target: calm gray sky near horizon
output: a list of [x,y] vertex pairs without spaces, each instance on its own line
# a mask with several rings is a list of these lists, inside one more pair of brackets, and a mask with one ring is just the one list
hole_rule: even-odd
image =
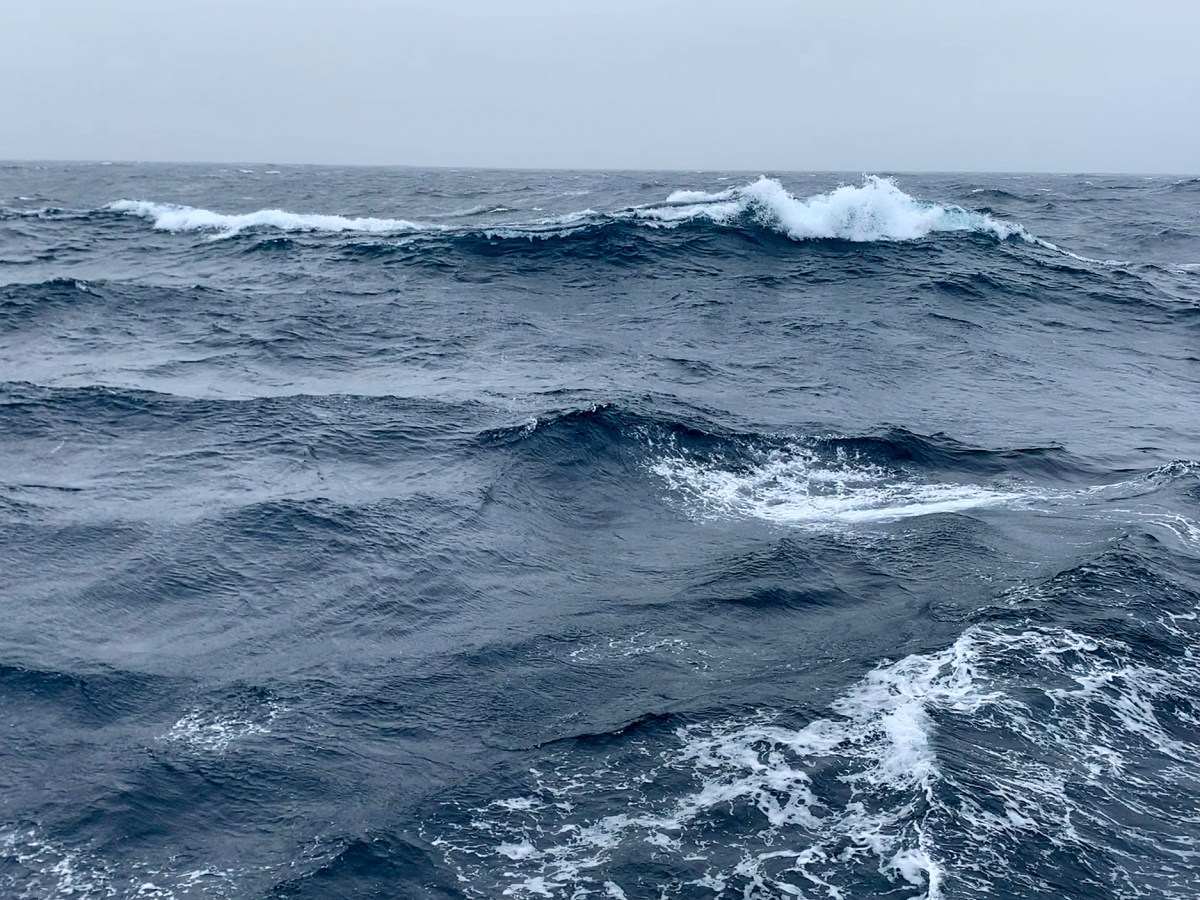
[[129,0],[0,0],[0,158],[277,162],[523,167],[845,170],[1089,171],[1191,173],[1200,169],[1200,4],[1189,0],[1015,0],[985,2],[850,0],[611,0],[584,4],[565,0]]

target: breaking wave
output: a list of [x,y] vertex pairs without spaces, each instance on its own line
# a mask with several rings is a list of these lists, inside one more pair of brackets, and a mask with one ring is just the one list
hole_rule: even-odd
[[212,231],[222,236],[232,236],[251,228],[268,228],[285,231],[350,232],[381,234],[399,234],[430,230],[435,227],[400,219],[312,214],[299,214],[276,209],[267,209],[244,214],[225,214],[183,205],[127,200],[120,200],[108,205],[109,210],[133,215],[149,220],[156,229],[173,232]]
[[1029,237],[1022,227],[953,205],[948,206],[916,199],[903,191],[890,179],[868,176],[861,186],[844,185],[832,191],[802,199],[793,196],[779,181],[764,177],[748,185],[716,193],[678,191],[670,195],[664,205],[636,210],[634,215],[650,221],[668,223],[702,218],[726,224],[745,216],[794,240],[834,239],[859,242],[915,240],[936,232],[973,231],[992,235],[1002,240],[1014,236]]
[[[226,214],[187,206],[122,199],[108,205],[107,210],[147,218],[156,229],[175,232],[210,231],[220,236],[231,236],[252,228],[335,233],[352,232],[375,234],[449,233],[482,234],[492,239],[562,237],[580,229],[599,225],[632,223],[667,229],[689,222],[703,221],[722,226],[754,225],[795,240],[841,240],[854,242],[911,241],[939,232],[975,232],[1003,240],[1014,236],[1036,242],[1022,226],[959,207],[920,200],[907,194],[890,179],[868,176],[861,185],[844,185],[826,193],[798,199],[777,180],[764,177],[746,185],[719,192],[676,191],[660,203],[607,212],[586,209],[527,221],[502,221],[455,227],[406,219],[294,213],[272,208],[243,214]],[[489,210],[481,207],[466,212],[473,215]]]
[[854,459],[844,454],[829,459],[800,444],[766,452],[761,460],[747,467],[731,467],[677,455],[664,458],[651,465],[651,471],[662,479],[670,492],[700,517],[753,517],[777,524],[807,526],[886,522],[917,516],[954,512],[1023,501],[1035,495],[1029,490],[1007,490],[972,484],[923,482],[902,471]]

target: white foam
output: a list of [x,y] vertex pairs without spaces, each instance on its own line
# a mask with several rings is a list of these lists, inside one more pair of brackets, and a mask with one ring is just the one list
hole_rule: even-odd
[[193,751],[218,754],[226,751],[232,743],[254,735],[269,734],[271,724],[286,708],[276,703],[270,703],[259,709],[224,712],[194,710],[186,714],[173,724],[162,740],[185,746]]
[[94,897],[115,896],[115,890],[109,869],[86,858],[85,853],[45,839],[37,830],[5,830],[0,832],[0,858],[7,864],[3,867],[6,871],[15,862],[18,875],[5,871],[0,873],[0,884],[12,889],[10,896],[33,896],[21,889],[31,886],[44,889],[46,896],[61,897]]
[[[1109,865],[1172,900],[1189,899],[1200,870],[1200,847],[1190,836],[1190,822],[1171,818],[1181,784],[1192,783],[1195,746],[1173,733],[1194,703],[1200,656],[1191,652],[1153,666],[1119,640],[1080,635],[1068,629],[1040,627],[997,630],[973,626],[945,650],[882,663],[830,704],[827,715],[796,728],[769,714],[677,730],[675,746],[655,755],[640,738],[610,758],[566,759],[550,773],[535,771],[533,793],[526,804],[496,803],[470,812],[470,822],[436,838],[473,896],[591,896],[612,885],[610,867],[630,868],[641,855],[674,872],[673,882],[656,886],[662,897],[691,896],[689,886],[752,897],[819,896],[878,896],[907,887],[928,900],[939,900],[949,878],[965,897],[1005,892],[1033,896],[1056,896],[1053,860],[1039,871],[1035,861],[1053,851],[1074,858],[1096,852],[1097,840]],[[939,757],[937,735],[944,727],[970,752]],[[1194,646],[1195,634],[1169,616],[1159,623]],[[1131,811],[1127,822],[1111,818],[1119,807]]]
[[670,224],[698,218],[725,224],[741,216],[751,216],[761,224],[796,240],[837,239],[857,242],[914,240],[936,232],[971,231],[988,233],[1002,239],[1012,236],[1029,237],[1022,227],[958,207],[919,200],[902,191],[892,180],[868,175],[860,186],[844,185],[832,191],[802,199],[793,196],[776,180],[763,177],[748,185],[711,194],[698,191],[677,191],[668,196],[666,204],[635,209],[633,216]]
[[[916,240],[937,232],[978,232],[1003,240],[1013,237],[1084,263],[1121,267],[1131,265],[1127,261],[1094,259],[1076,254],[1029,233],[1023,226],[958,206],[921,200],[906,193],[892,179],[866,175],[861,185],[844,185],[825,193],[798,199],[777,180],[764,177],[745,185],[716,192],[676,190],[660,203],[608,212],[587,209],[530,221],[493,222],[478,226],[489,239],[541,239],[567,236],[592,223],[631,222],[658,228],[672,228],[689,221],[704,220],[725,225],[745,217],[796,241],[834,239],[859,242]],[[469,233],[472,229],[395,218],[355,217],[265,209],[243,214],[227,214],[190,206],[137,200],[117,200],[106,208],[146,218],[158,229],[175,232],[210,231],[227,238],[249,228],[271,228],[283,231],[385,234],[433,232]],[[506,207],[482,207],[431,216],[437,218],[508,212]]]
[[225,214],[188,206],[129,200],[120,200],[108,205],[109,210],[138,216],[151,221],[156,229],[174,232],[195,231],[214,231],[225,237],[234,235],[246,229],[260,227],[288,231],[357,232],[381,234],[393,234],[431,230],[436,227],[401,219],[362,217],[349,218],[335,215],[299,214],[276,209],[266,209],[244,214]]
[[707,669],[709,653],[702,649],[693,647],[685,640],[669,637],[657,637],[646,632],[640,631],[626,637],[614,637],[600,643],[583,646],[571,651],[568,655],[571,660],[583,664],[610,664],[614,658],[632,658],[646,655],[682,657],[697,669]]
[[[602,874],[619,850],[645,844],[668,856],[680,874],[679,886],[694,885],[720,891],[736,885],[750,896],[803,896],[805,884],[823,885],[832,897],[841,896],[839,870],[858,870],[857,878],[881,876],[883,884],[901,882],[923,889],[930,900],[938,897],[941,873],[934,849],[920,827],[919,802],[928,796],[939,774],[932,745],[931,709],[949,707],[970,716],[990,699],[986,691],[976,691],[969,640],[936,655],[911,657],[878,668],[833,704],[830,717],[815,720],[798,730],[777,724],[769,718],[678,730],[679,749],[664,755],[659,773],[690,774],[693,787],[672,798],[649,798],[657,779],[653,771],[638,782],[619,764],[538,779],[538,796],[518,808],[510,799],[473,812],[471,827],[492,839],[517,830],[521,837],[489,845],[442,837],[435,844],[474,861],[495,852],[516,865],[502,874],[504,896],[580,897],[588,885],[615,884]],[[563,805],[560,798],[576,798],[583,804],[591,789],[610,800],[615,789],[631,803],[627,811],[590,820],[572,819],[573,805]],[[839,767],[849,800],[819,794],[811,772],[828,765]],[[732,811],[754,813],[747,832],[729,834],[720,823]],[[475,870],[464,874],[486,897],[490,888]],[[724,854],[715,854],[712,840],[731,845]]]
[[226,869],[211,867],[183,870],[172,868],[179,861],[174,858],[143,863],[126,863],[121,869],[84,847],[73,847],[48,839],[37,829],[6,829],[0,830],[0,892],[7,898],[75,898],[79,900],[107,900],[114,897],[134,897],[146,900],[184,900],[197,897],[233,897],[246,895],[241,884],[268,869]]
[[675,205],[708,203],[730,199],[736,195],[737,189],[733,188],[717,193],[710,193],[702,191],[686,190],[673,191],[667,198],[666,203]]
[[1013,237],[1081,262],[1109,267],[1126,267],[1133,264],[1126,260],[1088,258],[1033,235],[1021,225],[957,206],[924,201],[905,193],[892,179],[866,175],[861,186],[844,185],[825,193],[801,199],[789,193],[778,180],[763,177],[745,186],[712,193],[684,190],[672,192],[663,204],[637,208],[630,213],[636,218],[669,227],[700,218],[725,225],[745,215],[794,240],[835,239],[857,242],[916,240],[938,232],[973,232],[989,234],[1001,240]]
[[795,445],[771,452],[750,468],[734,469],[679,454],[663,456],[650,466],[651,471],[662,479],[673,496],[701,518],[752,517],[783,525],[806,526],[886,522],[913,517],[1002,505],[1029,499],[1033,492],[995,489],[972,484],[925,483],[875,465],[862,463],[843,456],[835,460],[823,459],[805,446]]
[[[593,209],[587,208],[582,210],[551,217],[545,217],[522,223],[510,223],[493,226],[476,226],[485,237],[492,240],[525,239],[530,241],[557,238],[569,236],[598,223],[605,221],[605,217]],[[466,229],[471,232],[477,229]]]
[[513,860],[519,861],[528,858],[537,854],[536,848],[526,840],[523,840],[518,843],[501,843],[497,849],[497,852]]

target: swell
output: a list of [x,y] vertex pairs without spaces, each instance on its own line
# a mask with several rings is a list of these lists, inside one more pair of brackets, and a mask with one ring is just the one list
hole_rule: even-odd
[[1123,261],[1091,259],[1033,234],[1019,223],[997,217],[987,210],[921,199],[904,192],[894,181],[868,175],[862,183],[804,197],[790,193],[777,179],[764,178],[722,191],[676,191],[660,201],[614,209],[583,209],[531,219],[504,218],[510,209],[501,205],[471,211],[471,221],[451,223],[440,213],[393,216],[294,212],[274,208],[232,213],[144,200],[119,200],[91,214],[101,227],[120,227],[129,217],[144,219],[156,230],[199,237],[205,242],[233,241],[241,253],[290,257],[303,252],[334,253],[348,259],[392,262],[473,277],[467,269],[476,259],[528,260],[531,267],[581,259],[628,268],[658,266],[671,259],[699,268],[721,259],[756,254],[793,258],[801,244],[810,252],[862,252],[870,244],[877,254],[901,253],[902,246],[927,248],[951,241],[986,253],[1018,247],[1033,265],[1064,263],[1086,270],[1102,267],[1115,272],[1131,265]]
[[1057,446],[992,450],[967,445],[946,434],[921,435],[896,426],[875,434],[851,435],[828,434],[815,424],[795,432],[771,433],[730,429],[719,425],[712,414],[697,410],[688,420],[665,417],[632,405],[607,403],[545,413],[520,424],[484,431],[480,439],[486,444],[520,445],[521,452],[541,456],[570,452],[615,454],[633,447],[665,448],[711,461],[722,460],[735,467],[750,464],[761,454],[786,450],[800,440],[822,458],[852,460],[863,466],[905,466],[929,472],[989,476],[1006,473],[1053,480],[1098,477],[1102,472]]
[[226,434],[234,443],[243,440],[264,450],[288,440],[301,441],[315,453],[372,455],[422,446],[429,440],[472,434],[474,426],[489,413],[486,406],[474,402],[452,403],[381,396],[299,394],[245,399],[200,399],[170,394],[97,385],[84,387],[48,387],[27,382],[0,382],[0,424],[9,436],[51,438],[67,429],[86,432],[118,429],[145,438],[159,431]]
[[[504,460],[499,471],[504,495],[521,505],[540,492],[577,498],[566,509],[585,510],[579,479],[614,497],[625,497],[633,509],[644,505],[647,489],[669,505],[698,518],[755,518],[783,525],[851,524],[1059,498],[1066,492],[1103,492],[1095,496],[1133,497],[1194,480],[1195,465],[1184,461],[1149,471],[1111,471],[1056,446],[997,448],[971,446],[945,434],[926,435],[895,427],[865,434],[837,434],[818,424],[800,424],[780,432],[730,428],[721,413],[676,405],[669,413],[653,401],[599,404],[554,410],[508,426],[486,427],[501,413],[485,404],[418,401],[399,398],[301,395],[235,400],[198,399],[106,387],[54,388],[8,382],[0,390],[0,426],[10,438],[66,461],[79,458],[70,485],[89,484],[89,477],[107,481],[96,447],[128,453],[127,464],[158,480],[203,472],[225,480],[235,472],[286,477],[300,497],[334,497],[356,505],[381,497],[383,467],[409,479],[406,490],[426,490],[441,482],[420,460],[429,454],[468,465]],[[262,491],[260,499],[286,499],[274,489]],[[341,471],[354,465],[355,479]]]
[[[945,436],[921,436],[897,428],[878,435],[830,436],[814,425],[784,433],[734,432],[699,414],[693,421],[674,420],[634,409],[609,405],[562,412],[531,420],[522,426],[484,433],[485,444],[504,446],[518,461],[509,476],[520,480],[522,495],[543,493],[562,503],[569,497],[578,516],[595,506],[602,514],[621,496],[629,509],[644,505],[647,492],[684,517],[702,520],[757,520],[775,525],[823,530],[1028,502],[1045,494],[1047,484],[1085,483],[1094,472],[1058,448],[994,450],[967,447]],[[781,582],[783,593],[760,596],[755,602],[768,605],[834,604],[836,594],[803,596]],[[578,488],[581,478],[587,485],[605,486],[602,499]]]
[[180,685],[171,679],[89,664],[77,664],[68,671],[45,670],[18,664],[0,663],[0,695],[11,712],[20,710],[23,718],[38,716],[72,719],[84,725],[98,727],[129,718],[138,718],[169,704]]
[[[470,503],[472,486],[448,483],[442,469],[427,462],[471,440],[482,422],[495,419],[490,409],[474,403],[443,403],[375,397],[301,395],[234,400],[194,399],[167,394],[100,387],[51,388],[19,383],[0,384],[0,425],[12,447],[30,460],[27,472],[11,471],[3,502],[26,519],[119,522],[130,516],[148,517],[156,522],[197,521],[232,508],[266,509],[264,521],[288,521],[289,509],[276,516],[270,503],[317,503],[292,512],[305,530],[327,521],[345,525],[340,511],[328,514],[320,504],[329,501],[366,521],[398,514],[389,504],[398,496],[423,507],[430,520],[443,514],[447,495]],[[260,527],[252,517],[242,524],[249,530]]]
[[156,315],[185,317],[222,308],[229,304],[232,295],[222,289],[208,285],[194,284],[183,286],[156,285],[127,281],[58,277],[39,281],[21,282],[0,286],[0,322],[21,326],[37,322],[40,317],[49,312],[81,309],[88,307],[102,309],[107,316],[132,312],[140,317],[151,311]]
[[232,237],[246,231],[276,230],[285,232],[346,233],[396,236],[435,235],[471,235],[492,240],[546,240],[570,235],[577,231],[622,224],[655,229],[672,229],[689,222],[737,228],[762,228],[794,241],[835,240],[854,242],[904,242],[944,232],[971,232],[987,234],[1001,241],[1014,236],[1032,240],[1022,227],[962,207],[920,200],[904,192],[891,180],[868,176],[860,186],[844,185],[828,193],[802,198],[792,195],[779,181],[765,177],[746,185],[720,192],[676,191],[660,202],[609,211],[583,210],[537,219],[456,226],[405,217],[352,216],[267,209],[233,214],[175,204],[138,200],[119,200],[96,212],[144,218],[160,231],[204,233],[217,238]]
[[[1140,471],[1114,471],[1055,446],[990,449],[968,445],[945,434],[921,435],[898,427],[860,435],[832,434],[815,424],[779,432],[733,431],[703,412],[677,419],[635,406],[623,407],[609,404],[546,414],[519,425],[482,433],[484,447],[502,448],[515,459],[507,472],[514,500],[545,509],[548,497],[583,516],[590,509],[609,516],[614,504],[631,510],[645,505],[647,492],[684,517],[702,521],[756,520],[775,526],[837,531],[940,514],[966,513],[992,508],[1056,508],[1092,506],[1192,485],[1194,464],[1184,461]],[[838,602],[835,594],[793,592],[784,578],[780,592],[762,595],[755,602],[767,605],[828,605]],[[1185,543],[1194,539],[1192,522],[1163,520],[1160,525]]]

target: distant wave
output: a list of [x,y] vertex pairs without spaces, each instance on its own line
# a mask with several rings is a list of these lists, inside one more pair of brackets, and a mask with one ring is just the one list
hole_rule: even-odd
[[[860,243],[913,241],[944,233],[976,234],[1000,241],[1016,239],[1084,263],[1115,267],[1131,266],[1128,261],[1083,257],[1031,233],[1020,223],[1003,221],[984,212],[918,199],[904,192],[891,179],[868,175],[861,186],[845,185],[825,193],[798,199],[776,179],[762,177],[752,183],[714,193],[689,190],[674,191],[662,202],[603,212],[589,208],[530,220],[441,224],[401,218],[359,217],[268,209],[239,214],[228,214],[183,205],[124,199],[109,204],[104,210],[145,218],[158,230],[174,232],[211,232],[214,239],[229,238],[252,230],[396,236],[406,240],[437,236],[494,242],[518,240],[542,241],[586,235],[602,238],[615,229],[637,228],[672,229],[687,225],[706,224],[741,231],[765,230],[796,242],[830,240]],[[475,208],[448,214],[463,217],[510,211],[506,207]],[[429,218],[447,218],[446,214],[431,214]]]
[[653,221],[674,223],[702,217],[721,224],[746,216],[794,240],[831,239],[859,242],[915,240],[936,232],[971,231],[991,234],[1000,239],[1028,235],[1022,227],[958,207],[922,201],[907,194],[891,180],[869,175],[861,186],[844,185],[832,191],[802,199],[793,196],[775,179],[762,178],[748,185],[710,194],[696,191],[678,191],[670,195],[664,205],[639,209],[634,215]]
[[[1002,240],[1015,235],[1030,239],[1024,227],[956,206],[922,201],[907,194],[891,180],[868,175],[861,186],[845,185],[827,193],[797,199],[778,181],[765,177],[746,185],[715,193],[677,190],[660,203],[603,213],[588,209],[528,221],[487,223],[456,228],[404,219],[296,213],[271,208],[243,214],[227,214],[181,205],[119,199],[106,209],[149,219],[156,229],[179,232],[211,231],[227,237],[251,228],[268,228],[286,231],[351,232],[393,234],[458,231],[466,233],[482,233],[495,238],[532,238],[560,236],[578,228],[610,223],[635,223],[655,227],[675,227],[685,222],[706,221],[721,225],[755,224],[797,241],[831,239],[859,242],[915,240],[937,232],[980,232]],[[463,213],[474,215],[488,210],[478,207]]]
[[1029,232],[1022,224],[999,220],[988,214],[959,207],[920,200],[904,192],[890,179],[868,175],[861,186],[844,185],[830,192],[801,199],[791,195],[776,179],[762,178],[745,186],[711,194],[695,191],[675,191],[663,205],[639,208],[633,212],[638,218],[669,224],[702,218],[724,225],[748,218],[795,241],[829,239],[856,242],[895,242],[921,239],[935,233],[966,232],[989,235],[1001,241],[1016,238],[1081,262],[1112,266],[1128,266],[1126,261],[1092,259],[1066,250]]
[[214,231],[224,236],[231,236],[250,228],[270,228],[285,231],[351,232],[391,234],[432,230],[437,226],[425,225],[401,219],[313,214],[299,214],[276,209],[267,209],[245,214],[227,214],[181,205],[128,200],[120,200],[108,205],[107,209],[138,216],[151,221],[156,229],[175,232],[198,231]]

